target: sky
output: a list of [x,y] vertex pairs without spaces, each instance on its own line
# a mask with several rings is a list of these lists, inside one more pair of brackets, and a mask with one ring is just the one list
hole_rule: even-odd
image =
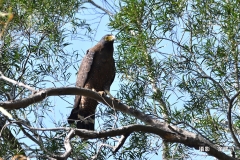
[[[110,30],[107,25],[109,23],[109,19],[108,16],[103,16],[102,19],[95,19],[96,15],[92,15],[90,12],[89,14],[86,18],[86,16],[82,17],[80,15],[80,18],[84,18],[88,19],[87,22],[92,22],[93,23],[92,28],[97,28],[96,33],[92,35],[93,40],[92,41],[86,40],[80,40],[77,38],[73,38],[69,37],[69,41],[73,44],[69,46],[66,49],[70,51],[73,50],[78,50],[79,54],[80,52],[83,57],[88,49],[95,45],[103,36],[110,33],[112,34],[116,34],[116,32]],[[71,106],[57,97],[54,97],[55,101],[55,106],[70,106],[68,107],[70,108],[61,107],[60,111],[58,107],[56,107],[54,112],[56,118],[62,115],[66,118],[62,120],[66,120],[68,116],[71,111]],[[116,76],[114,81],[112,85],[111,84],[111,89],[110,91],[113,96],[116,94],[119,88],[119,80],[118,76]],[[159,152],[158,155],[154,154],[156,155],[150,154],[149,159],[153,160],[157,160],[162,159],[161,152]],[[73,74],[69,80],[70,85],[71,84],[75,84],[76,79],[76,75]],[[166,44],[163,48],[163,52],[169,53],[169,49],[168,48],[173,45],[171,44]],[[70,103],[72,101],[73,103],[74,95],[69,98]],[[195,153],[199,155],[205,155],[201,152],[197,151]],[[114,44],[114,45],[116,49],[117,44],[117,38]],[[206,160],[210,158],[210,159],[214,159],[209,157],[203,156]],[[76,70],[72,69],[72,73],[76,73]],[[80,58],[82,57],[79,57],[79,66],[80,64],[81,60]],[[98,124],[95,124],[95,129],[97,125]],[[113,158],[108,159],[113,160]],[[161,149],[158,150],[161,151]]]
[[[65,48],[66,50],[70,52],[74,50],[77,50],[81,56],[84,56],[87,50],[92,47],[105,35],[110,33],[114,35],[116,34],[116,32],[112,32],[108,27],[109,20],[108,16],[104,16],[100,19],[96,19],[96,15],[94,15],[90,12],[91,13],[85,13],[89,16],[83,16],[79,15],[79,19],[83,18],[87,19],[87,22],[92,24],[94,24],[90,26],[93,28],[97,28],[96,32],[92,35],[92,41],[90,40],[83,40],[77,36],[75,37],[68,37],[68,38],[69,43],[73,43],[71,45]],[[53,119],[57,121],[59,120],[59,117],[62,117],[62,121],[67,121],[67,117],[68,117],[72,109],[74,98],[74,96],[69,96],[63,100],[61,98],[57,97],[51,97],[51,101],[52,100],[55,107],[53,108],[52,115],[43,122],[46,124],[48,120],[50,123],[45,126],[50,127],[55,127],[53,126],[49,126],[49,124],[51,124]],[[110,93],[114,96],[115,96],[119,88],[119,79],[117,75],[116,75],[113,83],[111,87]],[[69,70],[72,72],[72,76],[70,77],[69,82],[66,86],[74,86],[76,81],[76,71],[73,67]],[[157,160],[161,159],[161,153],[157,154],[159,155],[150,155],[149,159],[153,160]],[[117,39],[116,39],[114,44],[114,48],[116,48],[117,44]],[[79,65],[80,65],[82,57],[79,56]],[[62,84],[57,84],[58,88],[59,87],[63,87]],[[94,123],[98,123],[97,119]],[[95,130],[97,125],[99,124],[95,124]],[[112,156],[109,160],[113,160]],[[72,105],[70,104],[68,103],[72,103]],[[48,86],[51,87],[53,86]],[[65,101],[67,100],[68,102]]]
[[[97,18],[96,20],[96,15],[92,14],[94,11],[87,13],[85,12],[85,16],[79,15],[80,20],[82,18],[87,19],[87,22],[92,24],[91,26],[93,29],[96,28],[96,30],[92,36],[91,35],[92,40],[83,40],[78,37],[67,37],[69,38],[69,42],[73,44],[65,48],[66,50],[70,52],[74,50],[77,50],[79,54],[81,54],[83,57],[88,49],[95,45],[103,36],[110,33],[112,34],[116,34],[116,32],[112,32],[108,27],[109,20],[108,16],[104,16],[101,18]],[[69,101],[67,102],[58,97],[52,97],[53,102],[56,107],[52,108],[54,109],[50,118],[49,121],[52,121],[52,119],[58,120],[62,115],[62,122],[66,121],[71,111],[73,103],[74,97],[75,96],[68,96],[65,100]],[[116,76],[110,91],[113,96],[116,94],[119,88],[119,81],[118,76]],[[72,76],[70,77],[69,82],[70,83],[65,86],[73,86],[75,85],[76,77],[76,71],[73,67],[69,70],[72,72]],[[150,155],[149,159],[153,160],[157,160],[162,159],[161,152],[159,152],[158,155]],[[172,45],[166,43],[162,49],[163,52],[169,53],[169,49],[168,48]],[[214,158],[207,156],[198,156],[201,157],[196,159],[203,159],[201,158],[210,159],[214,159]],[[201,152],[196,150],[195,153],[197,155],[205,155]],[[80,55],[78,61],[80,66],[81,59]],[[116,41],[114,45],[116,49],[117,42],[117,38]],[[87,5],[86,7],[92,7],[91,5]],[[58,87],[62,87],[61,83],[60,85],[59,83]],[[97,125],[95,123],[95,129]],[[68,103],[72,103],[72,105],[70,104]],[[112,158],[109,160],[113,160]],[[46,126],[50,127],[49,125]],[[195,157],[194,155],[192,158]],[[53,86],[48,86],[51,87]],[[67,106],[69,107],[64,107]]]
[[[91,37],[92,40],[88,39],[81,39],[81,36],[67,37],[67,41],[72,44],[64,48],[68,52],[76,51],[81,55],[77,61],[79,61],[78,68],[80,64],[83,56],[85,55],[87,50],[92,47],[105,35],[110,33],[111,34],[115,35],[116,33],[117,32],[112,32],[108,27],[109,20],[108,16],[104,16],[100,19],[96,19],[96,15],[92,14],[94,11],[88,12],[90,13],[85,12],[86,15],[83,16],[79,14],[79,18],[82,19],[86,19],[87,23],[90,23],[92,28],[97,28],[95,32],[94,31]],[[67,118],[70,114],[73,106],[74,96],[68,96],[62,100],[62,99],[58,97],[54,97],[48,98],[54,103],[52,104],[56,107],[51,108],[52,110],[52,114],[44,120],[45,125],[46,123],[47,128],[54,127],[55,127],[52,122],[54,120],[59,121],[59,117],[61,117],[62,122],[66,122]],[[73,74],[72,75],[69,79],[68,83],[64,84],[67,85],[64,87],[75,86],[77,76],[76,74],[77,72],[72,66],[69,71]],[[114,81],[111,87],[110,93],[114,96],[115,96],[119,88],[119,80],[117,76],[116,76]],[[58,87],[63,87],[63,85],[59,83],[58,85],[53,79],[53,83]],[[53,87],[50,82],[49,84],[51,85],[47,86],[48,87]],[[93,7],[89,5],[88,5],[85,7]],[[81,29],[79,29],[80,35],[81,33]],[[94,123],[98,123],[97,119]],[[99,124],[95,124],[95,130],[97,125]],[[116,42],[114,45],[116,49]],[[114,160],[111,157],[110,160]]]
[[[80,55],[84,56],[87,50],[93,46],[105,35],[110,33],[112,34],[116,34],[116,32],[110,30],[107,25],[109,23],[109,19],[108,16],[104,16],[101,18],[97,18],[96,20],[96,15],[92,14],[93,12],[94,11],[87,13],[83,16],[79,14],[79,18],[82,19],[82,18],[87,19],[87,22],[92,24],[91,27],[96,29],[95,33],[91,35],[92,41],[90,39],[86,40],[81,40],[78,36],[74,37],[68,37],[68,41],[72,44],[65,48],[66,51],[71,52],[76,49]],[[69,115],[72,109],[74,98],[74,96],[66,96],[68,97],[63,100],[58,97],[51,97],[50,99],[55,107],[52,108],[52,114],[44,120],[44,122],[48,128],[53,127],[55,127],[50,125],[48,124],[52,124],[52,120],[54,120],[59,121],[59,117],[63,117],[60,119],[62,122],[66,122]],[[59,87],[75,86],[76,78],[76,74],[77,72],[72,66],[69,71],[73,74],[70,78],[68,83],[63,86],[61,83],[57,84],[53,79],[53,83],[54,83]],[[119,88],[119,81],[118,76],[116,76],[110,91],[113,96],[116,95],[117,92]],[[159,152],[158,155],[150,155],[149,159],[153,160],[157,160],[161,159],[161,152]],[[168,48],[172,45],[170,44],[165,44],[163,48],[163,50],[165,49],[167,53],[168,52],[170,52]],[[215,159],[211,157],[198,156],[202,159],[204,157],[206,160],[211,159]],[[199,151],[196,150],[194,153],[197,155],[205,155]],[[79,59],[76,61],[79,61],[79,66],[81,61],[81,57],[79,55]],[[115,49],[117,44],[117,39],[115,45],[114,43]],[[92,7],[91,5],[87,5],[86,7]],[[54,87],[50,85],[46,87]],[[98,3],[98,0],[94,2]],[[78,31],[81,32],[81,30]]]

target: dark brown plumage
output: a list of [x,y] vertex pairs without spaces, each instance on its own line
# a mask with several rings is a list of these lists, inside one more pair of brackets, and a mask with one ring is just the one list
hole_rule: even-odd
[[[115,37],[109,34],[103,37],[95,46],[89,49],[83,59],[78,72],[76,84],[77,87],[80,87],[98,91],[109,91],[115,76],[115,63],[113,57],[113,44]],[[82,129],[94,130],[95,110],[98,104],[98,102],[90,98],[82,96],[76,95],[74,103],[74,107],[68,119],[68,123],[72,123],[77,120],[77,128]]]

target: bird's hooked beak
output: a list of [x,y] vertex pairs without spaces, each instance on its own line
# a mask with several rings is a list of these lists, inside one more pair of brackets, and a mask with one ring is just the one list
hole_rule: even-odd
[[105,41],[114,41],[116,39],[114,35],[109,35],[105,37]]

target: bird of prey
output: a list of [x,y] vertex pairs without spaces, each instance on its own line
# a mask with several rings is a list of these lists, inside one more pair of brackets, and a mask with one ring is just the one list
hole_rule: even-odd
[[[115,77],[115,64],[113,56],[114,46],[113,48],[113,43],[116,37],[110,34],[107,34],[93,47],[87,50],[87,52],[81,63],[78,73],[77,77],[76,86],[79,87],[94,90],[98,92],[103,90],[105,93],[109,93],[110,87]],[[68,119],[69,124],[77,122],[77,128],[82,129],[94,130],[95,111],[98,104],[96,100],[83,96],[77,95],[75,97],[74,106]]]

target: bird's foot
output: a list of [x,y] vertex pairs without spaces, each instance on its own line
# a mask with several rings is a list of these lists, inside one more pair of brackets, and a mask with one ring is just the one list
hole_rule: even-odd
[[113,101],[117,101],[118,104],[122,102],[118,99],[113,97],[112,99]]
[[97,92],[101,95],[99,96],[103,96],[102,97],[107,95],[105,91],[99,91]]
[[103,90],[105,91],[99,91],[98,93],[102,96],[107,96],[107,95],[114,101],[118,101],[116,102],[120,103],[120,100],[117,99],[112,96],[108,90]]

